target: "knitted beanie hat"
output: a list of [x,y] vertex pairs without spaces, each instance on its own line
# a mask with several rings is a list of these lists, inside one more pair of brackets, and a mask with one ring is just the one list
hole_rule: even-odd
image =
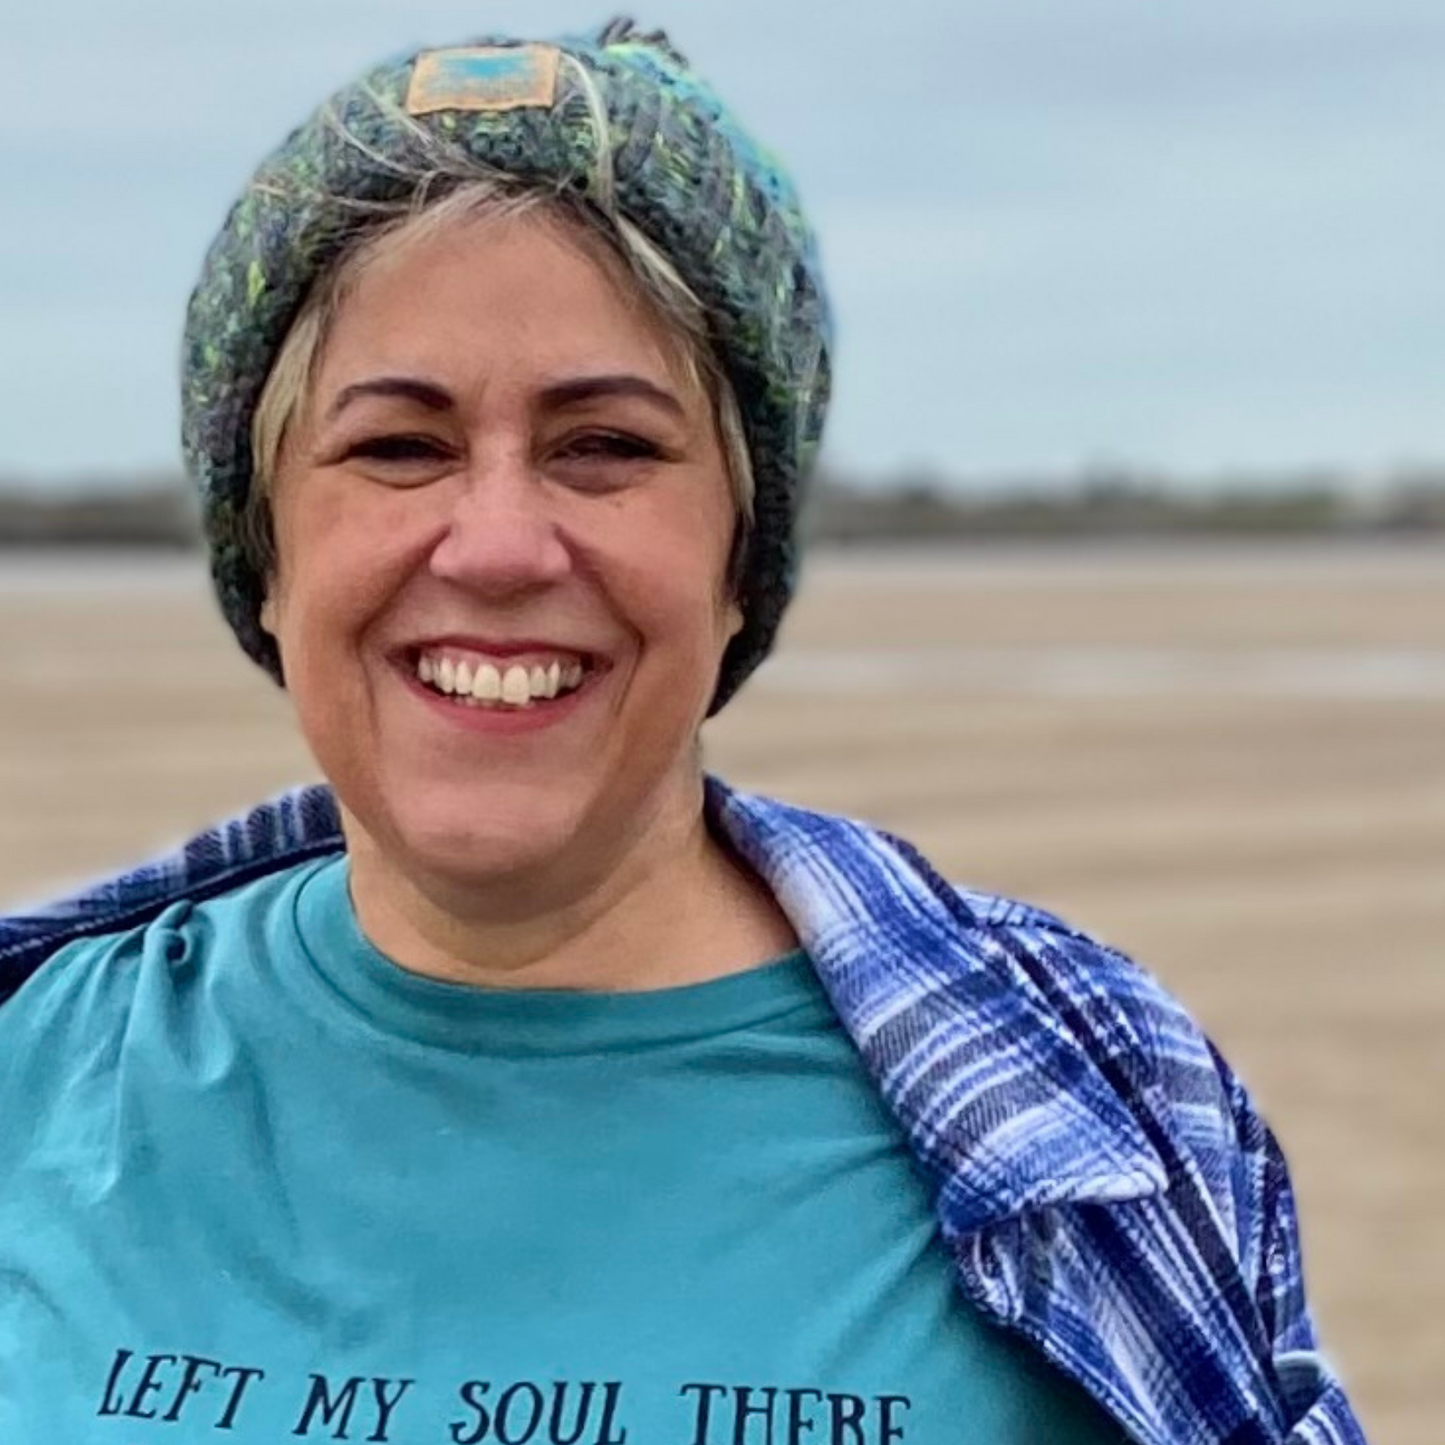
[[716,712],[768,653],[796,582],[796,522],[801,493],[816,457],[829,388],[830,324],[814,239],[792,186],[774,158],[748,137],[662,34],[641,35],[626,21],[615,21],[594,37],[543,44],[492,37],[458,48],[426,51],[383,64],[340,91],[264,162],[213,242],[188,309],[183,350],[183,446],[187,467],[201,494],[203,527],[221,609],[248,654],[281,682],[281,664],[273,638],[258,625],[265,585],[245,536],[253,416],[272,363],[309,289],[378,216],[415,195],[418,176],[436,175],[438,154],[456,161],[458,175],[485,170],[576,196],[606,212],[620,212],[664,252],[704,307],[716,356],[736,395],[754,472],[754,528],[739,576],[744,624],[724,656],[711,711]]

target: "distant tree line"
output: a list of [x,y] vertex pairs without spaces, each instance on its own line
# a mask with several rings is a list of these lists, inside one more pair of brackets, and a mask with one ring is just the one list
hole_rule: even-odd
[[1445,532],[1445,470],[1415,471],[1364,483],[1350,476],[1236,476],[1215,484],[1182,486],[1166,477],[1119,472],[1099,473],[1058,481],[1026,480],[949,486],[933,478],[907,479],[884,488],[865,487],[832,478],[820,489],[806,522],[810,536],[832,542],[1165,538],[1347,538]]
[[69,486],[49,492],[0,484],[0,546],[88,546],[164,548],[180,550],[198,548],[200,535],[198,509],[192,492],[178,477],[140,478],[133,485]]
[[[1445,533],[1445,469],[1414,471],[1364,483],[1348,475],[1233,477],[1214,486],[1181,486],[1166,477],[1122,472],[1094,473],[1070,479],[985,480],[956,486],[939,477],[914,477],[867,485],[835,475],[819,477],[805,510],[802,528],[813,541],[841,544],[1010,540],[1161,538],[1350,538]],[[198,509],[192,492],[179,477],[138,478],[133,485],[73,486],[47,492],[0,482],[0,547],[87,546],[194,549],[199,543]]]

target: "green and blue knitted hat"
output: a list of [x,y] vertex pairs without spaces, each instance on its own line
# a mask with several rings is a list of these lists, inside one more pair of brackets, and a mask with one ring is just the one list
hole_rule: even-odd
[[666,253],[707,311],[717,358],[735,390],[755,473],[755,527],[740,575],[744,625],[724,657],[711,711],[719,709],[768,653],[796,582],[798,505],[819,446],[830,381],[830,321],[814,239],[792,185],[774,158],[745,134],[715,95],[660,34],[644,35],[619,20],[592,37],[540,44],[492,37],[456,48],[425,51],[381,65],[336,94],[263,163],[208,252],[187,316],[183,354],[183,446],[188,469],[201,493],[204,530],[221,609],[248,654],[280,682],[283,674],[274,641],[258,624],[265,586],[243,538],[252,473],[251,428],[255,409],[277,352],[311,286],[366,229],[368,217],[409,198],[421,162],[441,148],[467,163],[594,201],[598,174],[610,175],[614,206]]

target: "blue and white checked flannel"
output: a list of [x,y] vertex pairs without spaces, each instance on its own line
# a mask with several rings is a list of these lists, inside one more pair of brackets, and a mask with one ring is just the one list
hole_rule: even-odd
[[[937,1211],[962,1290],[992,1319],[1021,1333],[1092,1394],[1143,1445],[1363,1445],[1364,1435],[1340,1386],[1319,1355],[1303,1291],[1296,1213],[1283,1156],[1244,1090],[1181,1007],[1130,961],[1035,907],[947,885],[909,845],[863,825],[734,791],[709,778],[708,815],[773,891],[809,953],[843,1022],[937,1190]],[[0,920],[0,1000],[7,998],[64,942],[141,925],[180,897],[202,898],[343,846],[334,799],[326,787],[297,789],[194,839],[173,854],[43,909]]]

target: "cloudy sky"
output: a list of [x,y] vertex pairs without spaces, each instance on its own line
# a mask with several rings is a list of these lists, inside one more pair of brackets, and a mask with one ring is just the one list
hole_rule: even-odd
[[[793,169],[819,228],[841,333],[828,450],[835,467],[858,474],[929,468],[967,480],[1121,462],[1200,477],[1225,469],[1339,464],[1368,469],[1445,457],[1445,4],[1437,0],[994,0],[657,0],[637,18],[664,28]],[[14,0],[0,42],[8,89],[0,126],[0,473],[45,479],[173,466],[177,460],[175,378],[180,317],[205,244],[256,160],[331,89],[377,57],[499,29],[540,36],[594,24],[611,9],[562,0]]]

